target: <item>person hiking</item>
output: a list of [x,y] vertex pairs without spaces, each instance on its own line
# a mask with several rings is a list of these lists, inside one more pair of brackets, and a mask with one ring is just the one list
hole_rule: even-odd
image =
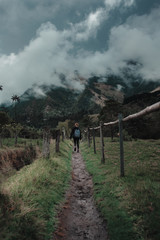
[[78,153],[79,151],[79,140],[81,140],[81,130],[79,129],[79,125],[76,121],[75,125],[72,130],[70,135],[70,139],[72,139],[73,137],[74,143],[74,151],[76,151],[76,149]]

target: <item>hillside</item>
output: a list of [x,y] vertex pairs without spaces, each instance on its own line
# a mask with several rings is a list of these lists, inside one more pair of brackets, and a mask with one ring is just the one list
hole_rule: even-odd
[[[109,76],[104,78],[94,76],[83,82],[85,86],[83,90],[77,90],[67,86],[63,87],[57,87],[53,85],[49,86],[43,85],[38,87],[38,92],[35,86],[32,88],[27,90],[24,94],[20,96],[20,102],[15,105],[14,104],[7,108],[8,111],[12,118],[21,123],[27,125],[33,126],[37,128],[40,128],[46,125],[54,128],[59,121],[63,121],[67,119],[79,120],[83,118],[84,115],[89,114],[98,114],[104,106],[105,108],[106,101],[113,100],[121,104],[124,103],[127,109],[127,112],[134,112],[142,108],[155,102],[159,99],[157,92],[158,88],[158,83],[148,82],[143,81],[140,79],[136,80],[132,78],[132,81],[128,84],[120,77],[113,76]],[[81,82],[81,78],[79,81]]]
[[[126,125],[131,135],[135,137],[144,138],[157,138],[157,140],[160,136],[160,130],[159,126],[160,118],[160,110],[156,112],[152,113],[145,116],[139,119],[133,120],[127,123]],[[144,108],[153,104],[159,101],[160,101],[160,92],[158,88],[156,91],[153,91],[149,93],[138,94],[128,98],[124,100],[124,108],[128,114],[131,114],[139,111],[144,109]]]
[[[77,119],[85,114],[98,113],[103,106],[106,101],[112,98],[119,102],[123,102],[124,94],[120,91],[113,87],[104,83],[98,82],[98,79],[92,78],[88,83],[83,91],[80,91],[69,88],[58,87],[52,86],[49,88],[41,85],[41,89],[45,94],[42,96],[37,97],[35,93],[34,89],[29,89],[20,97],[21,101],[16,104],[16,111],[17,121],[22,122],[20,123],[31,125],[37,127],[41,127],[48,124],[52,127],[55,127],[59,121],[63,121],[68,118],[71,119]],[[11,116],[14,118],[15,112],[14,106],[9,106],[8,110]]]
[[[153,91],[153,92],[138,94],[132,96],[124,99],[124,100],[123,104],[117,102],[113,100],[108,101],[106,102],[104,107],[101,109],[100,113],[97,118],[97,121],[100,120],[104,122],[108,122],[112,121],[117,120],[119,112],[123,114],[123,117],[127,117],[128,115],[136,113],[153,104],[160,101],[160,91]],[[160,130],[159,126],[160,118],[160,111],[158,111],[149,114],[140,118],[135,119],[124,123],[124,129],[134,138],[157,138],[157,140],[160,136]],[[112,136],[117,134],[118,129],[119,128],[116,127],[112,128],[107,128],[105,129],[106,133],[105,132],[106,136]]]

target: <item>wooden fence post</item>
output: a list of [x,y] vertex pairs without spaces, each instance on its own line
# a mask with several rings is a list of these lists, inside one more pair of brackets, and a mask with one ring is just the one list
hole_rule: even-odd
[[85,141],[87,141],[87,138],[88,134],[87,136],[88,132],[86,130],[84,131]]
[[56,130],[56,143],[55,141],[56,147],[56,152],[59,152],[59,148],[60,136],[60,130]]
[[104,145],[103,132],[103,124],[104,123],[100,122],[100,134],[101,148],[101,163],[105,163],[104,149]]
[[43,157],[48,158],[49,158],[50,154],[50,130],[49,129],[45,129],[43,133],[43,152],[42,150]]
[[96,150],[95,137],[95,129],[93,127],[93,142],[94,150],[94,154],[96,154]]
[[120,148],[120,173],[121,177],[124,177],[124,156],[123,141],[123,129],[122,118],[123,120],[122,114],[119,114],[118,119],[119,117],[119,134]]
[[62,134],[62,141],[64,141],[65,137],[65,128],[63,127],[61,132]]
[[0,147],[1,149],[3,145],[2,142],[2,134],[0,134]]
[[90,147],[90,130],[88,126],[88,147]]

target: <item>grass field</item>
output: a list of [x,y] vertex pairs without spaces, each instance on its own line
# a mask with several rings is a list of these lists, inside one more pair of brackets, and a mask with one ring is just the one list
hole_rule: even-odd
[[[33,145],[38,145],[41,149],[42,145],[42,139],[36,139],[18,138],[17,145],[17,147],[22,147],[20,146],[24,147],[24,146],[32,144]],[[3,147],[2,145],[2,149],[6,147],[15,147],[15,139],[13,138],[4,138],[2,141]]]
[[56,222],[55,216],[57,212],[58,205],[63,201],[65,189],[67,188],[70,177],[70,171],[71,149],[70,142],[63,142],[60,146],[60,153],[56,153],[52,150],[55,148],[51,143],[51,157],[47,159],[40,158],[36,160],[30,165],[24,167],[19,171],[18,171],[3,182],[0,187],[0,239],[7,240],[33,240],[50,239],[52,235]]
[[101,164],[100,143],[99,137],[96,140],[97,154],[93,154],[93,145],[89,149],[86,142],[82,143],[81,150],[88,169],[93,178],[94,186],[94,196],[97,204],[102,214],[107,221],[108,230],[109,232],[110,240],[160,240],[160,161],[160,140],[141,140],[126,142],[124,142],[125,175],[125,177],[120,177],[119,143],[118,141],[112,142],[108,139],[105,138],[105,164]]
[[[124,142],[125,173],[125,177],[120,177],[119,141],[112,142],[105,138],[105,164],[101,164],[100,143],[100,139],[96,138],[97,155],[93,151],[93,146],[88,147],[86,142],[81,143],[81,151],[85,161],[88,170],[93,177],[94,187],[94,195],[96,203],[102,214],[107,222],[110,240],[160,240],[160,140],[141,140]],[[71,165],[71,153],[72,149],[70,141],[61,142],[59,155],[54,152],[55,146],[53,141],[51,145],[51,157],[47,159],[40,158],[36,160],[30,165],[24,167],[10,176],[1,181],[0,190],[0,239],[5,240],[16,240],[20,239],[25,240],[38,240],[51,239],[56,223],[56,215],[59,204],[63,201],[65,189],[67,188],[70,177]]]

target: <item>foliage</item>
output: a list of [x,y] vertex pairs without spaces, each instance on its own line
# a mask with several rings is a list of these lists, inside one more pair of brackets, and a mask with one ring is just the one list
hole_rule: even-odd
[[13,102],[20,102],[20,97],[17,95],[13,95],[11,98]]
[[9,123],[11,120],[7,113],[0,111],[0,126],[2,126]]
[[68,138],[70,135],[71,128],[69,126],[69,120],[68,119],[63,122],[58,122],[58,124],[56,128],[56,130],[59,130],[60,128],[61,132],[64,128],[65,129],[65,133]]
[[23,128],[22,125],[14,123],[10,124],[9,124],[4,127],[9,130],[11,135],[11,137],[13,137],[17,136],[22,129]]
[[122,113],[122,105],[119,103],[113,100],[108,100],[110,101],[106,101],[105,105],[100,112],[99,116],[99,120],[104,122],[108,122],[116,120],[118,118],[118,114],[121,113]]
[[10,133],[12,138],[13,136],[15,139],[15,145],[17,145],[17,139],[19,134],[22,129],[23,128],[21,124],[11,123],[13,124],[9,124],[5,126],[5,130],[6,128]]
[[86,115],[81,119],[80,124],[80,125],[82,128],[86,128],[90,126],[93,126],[92,118],[88,115]]
[[10,118],[9,117],[6,113],[1,111],[0,114],[0,147],[2,147],[2,133],[3,133],[5,128],[5,124],[8,124],[10,122]]
[[13,95],[11,98],[14,103],[14,116],[15,114],[14,119],[16,123],[17,121],[17,115],[16,106],[16,102],[20,103],[18,102],[20,102],[20,97],[17,95]]
[[[105,105],[100,112],[99,117],[99,121],[103,121],[101,122],[105,123],[117,120],[118,118],[118,114],[123,112],[122,104],[119,103],[113,100],[108,100],[110,101],[106,101]],[[104,128],[104,136],[111,136],[113,142],[113,137],[116,136],[118,131],[117,126],[112,126],[112,125],[108,127],[110,128]]]
[[33,127],[25,126],[24,125],[21,131],[20,130],[19,136],[22,137],[30,139],[37,139],[42,138],[43,132],[42,134],[42,129],[37,129]]
[[123,140],[126,141],[132,141],[132,136],[130,135],[129,134],[127,130],[123,129]]

